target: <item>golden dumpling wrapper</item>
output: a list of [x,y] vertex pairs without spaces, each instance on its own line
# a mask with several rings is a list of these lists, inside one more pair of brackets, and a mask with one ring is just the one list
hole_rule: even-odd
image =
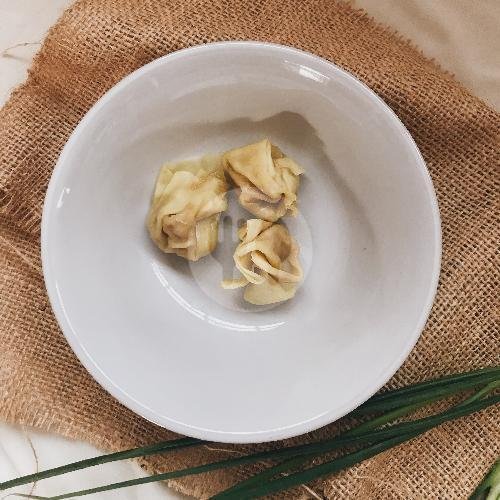
[[242,206],[258,218],[269,221],[274,222],[286,214],[297,215],[297,192],[299,185],[299,176],[303,173],[303,169],[290,158],[285,156],[278,147],[274,146],[267,138],[259,142],[228,151],[223,156],[223,162],[224,168],[234,183],[240,190],[239,200]]
[[303,275],[302,269],[298,258],[299,247],[288,231],[285,226],[260,219],[250,219],[239,231],[238,235],[241,241],[234,252],[234,260],[237,268],[243,276],[236,280],[226,280],[222,282],[222,287],[228,289],[240,287],[245,287],[244,300],[256,305],[264,305],[283,301],[292,298]]
[[161,250],[167,253],[174,253],[191,261],[195,261],[215,250],[218,239],[218,224],[220,213],[227,209],[227,186],[222,167],[221,155],[207,155],[198,159],[166,164],[161,170],[157,179],[147,222],[147,226],[152,239]]

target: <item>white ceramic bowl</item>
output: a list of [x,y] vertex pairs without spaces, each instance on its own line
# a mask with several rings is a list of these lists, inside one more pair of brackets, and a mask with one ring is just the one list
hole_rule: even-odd
[[[215,43],[177,52],[152,62],[129,76],[104,95],[77,126],[59,158],[47,192],[42,225],[42,258],[47,289],[56,318],[77,356],[99,383],[127,407],[155,423],[183,434],[223,442],[259,442],[299,435],[336,420],[366,400],[390,378],[406,358],[422,331],[434,298],[440,267],[440,220],[433,187],[423,159],[407,130],[380,98],[351,75],[319,58],[291,48],[259,43]],[[194,264],[158,251],[149,239],[144,224],[155,179],[162,163],[242,145],[267,136],[306,169],[299,196],[301,215],[295,220],[284,220],[300,242],[306,277],[294,300],[272,307],[251,307],[242,301],[240,292],[219,289],[219,281],[231,273],[236,221],[247,216],[233,199],[221,233],[221,243],[214,255]]]

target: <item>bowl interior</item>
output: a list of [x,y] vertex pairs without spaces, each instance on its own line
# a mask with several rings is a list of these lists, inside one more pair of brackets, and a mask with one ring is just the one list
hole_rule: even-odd
[[[439,218],[433,189],[426,168],[409,134],[382,101],[351,76],[320,59],[292,49],[255,43],[214,44],[182,51],[156,61],[127,78],[100,100],[77,128],[61,156],[49,188],[43,218],[43,254],[46,283],[56,316],[73,349],[95,378],[125,405],[152,421],[179,432],[212,440],[237,442],[273,440],[303,433],[335,420],[365,400],[396,371],[416,341],[428,315],[436,287],[440,252]],[[162,163],[239,146],[267,136],[306,169],[299,195],[301,216],[283,221],[299,241],[306,277],[293,301],[263,308],[244,304],[240,291],[223,291],[218,283],[233,272],[232,259],[238,223],[248,217],[231,194],[231,208],[222,220],[218,250],[197,264],[159,252],[148,238],[145,221],[156,176]]]

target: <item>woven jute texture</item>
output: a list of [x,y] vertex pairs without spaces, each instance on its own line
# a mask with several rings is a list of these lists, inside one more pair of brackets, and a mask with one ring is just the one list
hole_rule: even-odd
[[[499,360],[498,296],[499,186],[499,116],[399,36],[376,24],[364,13],[332,0],[306,0],[292,3],[279,0],[79,0],[51,30],[25,82],[0,112],[0,223],[1,227],[0,358],[0,419],[33,426],[91,442],[104,450],[116,450],[175,436],[151,424],[121,406],[92,380],[76,359],[57,326],[44,289],[39,253],[41,208],[49,177],[64,143],[82,116],[105,91],[133,70],[155,58],[184,47],[218,40],[263,40],[294,46],[322,56],[358,76],[387,102],[410,130],[425,158],[437,192],[442,219],[444,248],[440,285],[434,308],[420,341],[389,385],[393,387],[438,375],[496,364]],[[310,485],[317,495],[332,498],[378,499],[465,499],[500,452],[499,409],[493,409],[453,422],[336,476]],[[238,447],[209,446],[144,461],[148,471],[162,471],[234,455],[229,452],[284,445],[280,444]],[[263,467],[259,465],[172,481],[171,486],[197,497],[206,497]],[[291,441],[306,441],[336,433],[340,423]],[[281,496],[295,498],[310,495],[303,487]]]

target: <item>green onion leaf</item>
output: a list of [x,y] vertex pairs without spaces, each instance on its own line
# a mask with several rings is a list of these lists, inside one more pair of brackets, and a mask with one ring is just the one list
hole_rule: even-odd
[[113,453],[83,460],[40,472],[24,476],[1,483],[0,484],[0,490],[2,490],[16,486],[22,485],[43,479],[106,463],[127,459],[141,457],[178,450],[188,447],[198,445],[204,442],[197,439],[191,438],[182,438],[175,440],[165,441],[142,447]]
[[[234,499],[243,500],[257,498],[307,483],[324,476],[332,474],[359,463],[397,445],[414,438],[439,424],[437,424],[417,428],[405,434],[386,440],[333,460],[310,468],[300,472],[293,473],[285,477],[267,482],[256,487],[242,491],[238,491],[234,494],[225,496],[219,495],[214,498]],[[484,400],[474,402],[469,405],[454,409],[453,416],[449,414],[447,420],[452,420],[475,412],[500,402],[500,396],[493,396]]]

